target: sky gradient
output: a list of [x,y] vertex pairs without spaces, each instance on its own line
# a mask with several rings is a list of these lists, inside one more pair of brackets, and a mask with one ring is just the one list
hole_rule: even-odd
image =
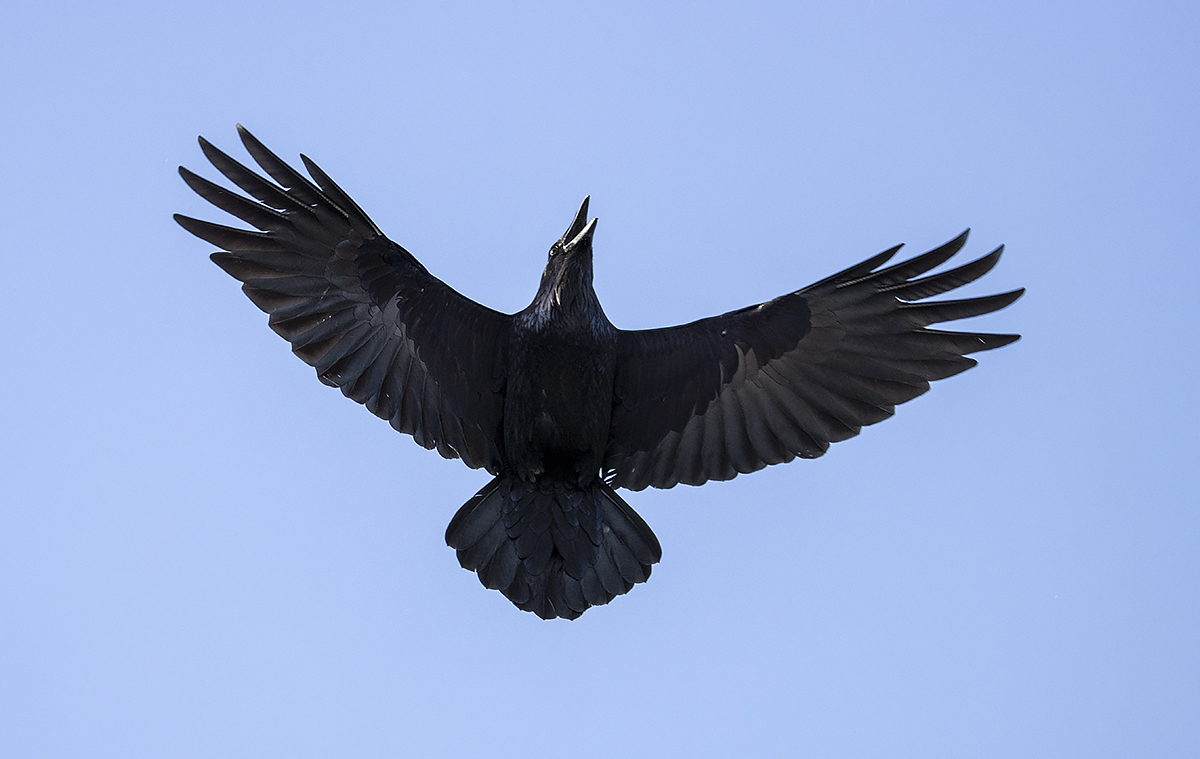
[[[600,8],[544,3],[343,3],[75,4],[50,1],[9,9],[0,54],[0,207],[6,233],[0,483],[0,757],[482,756],[1189,757],[1200,755],[1200,514],[1197,505],[1196,283],[1199,279],[1198,10],[1194,3],[739,3],[610,3]],[[495,309],[516,312],[532,299],[548,248],[591,194],[597,291],[611,321],[625,330],[670,325],[760,302],[811,283],[901,241],[911,256],[972,228],[964,261],[1007,244],[999,266],[964,295],[1029,288],[1015,306],[964,325],[1025,336],[824,456],[701,487],[623,494],[658,534],[665,555],[648,583],[573,622],[540,620],[481,587],[442,540],[447,520],[489,477],[424,450],[316,379],[171,213],[233,223],[188,190],[175,172],[180,163],[214,180],[194,140],[199,133],[242,160],[233,124],[242,123],[285,160],[310,155],[394,238],[455,289]]]

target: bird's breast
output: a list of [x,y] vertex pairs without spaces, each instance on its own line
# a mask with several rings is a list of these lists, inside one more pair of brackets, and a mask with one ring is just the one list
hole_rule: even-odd
[[597,476],[608,437],[616,354],[615,331],[555,329],[520,330],[514,337],[505,403],[504,425],[506,457],[510,466],[526,479],[548,476],[576,479],[583,483]]

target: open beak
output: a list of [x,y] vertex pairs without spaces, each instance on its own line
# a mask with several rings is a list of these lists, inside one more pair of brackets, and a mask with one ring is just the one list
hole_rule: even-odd
[[589,244],[595,229],[596,219],[586,221],[590,196],[584,199],[578,211],[561,241],[564,250],[569,250],[578,245],[585,243]]

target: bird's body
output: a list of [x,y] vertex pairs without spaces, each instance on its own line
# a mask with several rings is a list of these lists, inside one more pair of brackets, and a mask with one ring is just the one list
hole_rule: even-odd
[[661,550],[650,528],[599,478],[609,434],[617,351],[617,331],[604,314],[592,287],[591,240],[594,222],[585,226],[587,207],[586,199],[571,227],[551,251],[551,260],[532,304],[512,318],[504,396],[503,433],[503,465],[501,473],[460,510],[447,530],[447,542],[457,549],[462,566],[476,571],[485,586],[500,590],[520,608],[538,613],[541,617],[576,617],[589,606],[605,603],[650,576],[650,567],[661,558]]
[[616,353],[616,330],[584,327],[565,333],[548,330],[543,323],[524,324],[525,319],[517,318],[512,343],[504,417],[506,464],[519,478],[530,480],[548,474],[563,480],[573,480],[582,485],[598,479],[608,434]]
[[538,292],[528,308],[509,317],[472,302],[437,280],[408,251],[386,238],[356,204],[313,163],[302,156],[314,185],[241,130],[247,150],[278,184],[269,182],[201,140],[204,153],[223,174],[259,202],[233,194],[181,168],[183,179],[204,198],[261,230],[254,233],[176,215],[186,230],[224,249],[212,259],[239,280],[250,299],[271,315],[270,324],[329,383],[429,449],[491,472],[495,477],[457,512],[446,533],[463,566],[522,608],[546,617],[573,618],[646,580],[662,552],[651,529],[614,491],[725,479],[798,457],[810,458],[892,414],[895,406],[926,391],[930,383],[975,365],[965,354],[1009,344],[1018,336],[928,330],[929,324],[993,312],[1015,301],[1022,291],[956,301],[918,302],[978,279],[999,260],[1000,250],[957,268],[921,277],[961,250],[966,234],[919,257],[882,269],[898,246],[824,280],[763,304],[667,329],[622,332],[608,321],[592,286],[592,240],[596,220],[588,221],[586,199],[564,236],[553,244]]
[[504,412],[504,436],[507,468],[519,478],[529,481],[547,475],[558,481],[589,485],[598,478],[608,438],[616,357],[617,330],[606,317],[592,287],[591,242],[594,222],[583,228],[587,209],[586,200],[570,230],[556,246],[574,246],[552,253],[555,257],[531,305],[513,317]]

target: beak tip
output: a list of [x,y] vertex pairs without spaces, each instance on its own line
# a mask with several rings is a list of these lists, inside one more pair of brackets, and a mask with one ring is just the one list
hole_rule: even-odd
[[581,237],[588,225],[587,216],[590,199],[590,195],[585,197],[580,207],[562,238],[562,243],[567,246]]

